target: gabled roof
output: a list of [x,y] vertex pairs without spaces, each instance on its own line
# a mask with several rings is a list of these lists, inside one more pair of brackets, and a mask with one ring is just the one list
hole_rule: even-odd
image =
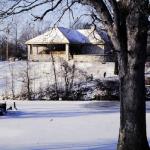
[[60,28],[51,28],[51,29],[43,34],[36,37],[27,41],[25,44],[53,44],[51,43],[55,44],[59,44],[63,43],[61,44],[69,43],[68,39],[67,39],[59,29]]
[[95,31],[93,29],[89,29],[77,30],[69,29],[61,27],[56,27],[58,28],[49,28],[51,29],[47,32],[32,39],[26,42],[26,44],[65,44],[69,43],[76,44],[104,44],[104,42],[100,35]]
[[84,37],[87,37],[87,39],[86,43],[89,43],[87,42],[94,44],[104,44],[104,40],[102,38],[98,33],[97,31],[92,28],[90,29],[80,29],[76,31],[80,32]]

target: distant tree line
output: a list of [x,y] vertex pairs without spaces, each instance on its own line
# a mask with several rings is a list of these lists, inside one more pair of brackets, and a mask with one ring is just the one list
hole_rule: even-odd
[[26,41],[42,33],[49,28],[47,27],[49,26],[45,25],[44,28],[44,29],[39,26],[38,27],[34,24],[28,23],[28,22],[24,24],[24,25],[20,27],[20,25],[19,21],[15,21],[10,24],[6,24],[8,25],[1,31],[0,32],[0,60],[15,59],[26,59],[27,57],[27,48],[25,44]]

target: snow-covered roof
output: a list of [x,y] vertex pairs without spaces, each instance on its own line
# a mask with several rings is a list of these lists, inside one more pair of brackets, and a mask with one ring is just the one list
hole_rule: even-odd
[[50,30],[45,33],[34,38],[26,42],[26,44],[65,44],[69,43],[76,44],[104,44],[104,41],[99,34],[95,30],[91,29],[83,29],[79,30],[69,29],[61,27],[56,27],[58,28],[50,28]]

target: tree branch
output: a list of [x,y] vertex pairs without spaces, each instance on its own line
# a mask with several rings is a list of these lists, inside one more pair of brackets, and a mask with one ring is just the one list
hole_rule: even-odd
[[118,7],[118,2],[117,4],[116,0],[109,0],[110,3],[112,7],[114,19],[113,17],[114,21],[114,22],[118,28],[119,25],[120,19],[120,11]]
[[[23,2],[26,2],[27,4],[26,0],[20,0],[18,1],[8,9],[4,11],[2,12],[4,13],[0,13],[0,17],[1,19],[6,18],[10,16],[18,14],[24,12],[31,10],[34,8],[35,8],[42,5],[50,2],[51,1],[55,1],[53,0],[45,0],[41,2],[40,2],[39,1],[41,0],[35,0],[31,2],[28,1],[29,4],[27,5],[26,6]],[[20,6],[19,4],[22,2],[22,4]],[[38,4],[37,2],[38,2],[39,2]]]
[[61,5],[62,0],[59,0],[55,5],[54,7],[53,4],[51,8],[46,10],[42,15],[43,16],[37,16],[31,15],[35,17],[35,20],[42,20],[47,14],[55,9],[59,6],[60,3]]
[[106,28],[111,28],[113,24],[113,19],[106,5],[103,0],[80,0],[82,1],[79,0],[80,3],[81,1],[81,4],[86,4],[94,7],[96,11],[98,14],[99,16],[100,14],[101,19],[106,21],[106,24],[104,24],[108,27]]

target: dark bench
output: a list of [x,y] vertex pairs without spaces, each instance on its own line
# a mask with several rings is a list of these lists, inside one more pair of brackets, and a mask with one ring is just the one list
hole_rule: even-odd
[[6,107],[6,103],[0,103],[0,114],[1,116],[6,114],[7,112]]

